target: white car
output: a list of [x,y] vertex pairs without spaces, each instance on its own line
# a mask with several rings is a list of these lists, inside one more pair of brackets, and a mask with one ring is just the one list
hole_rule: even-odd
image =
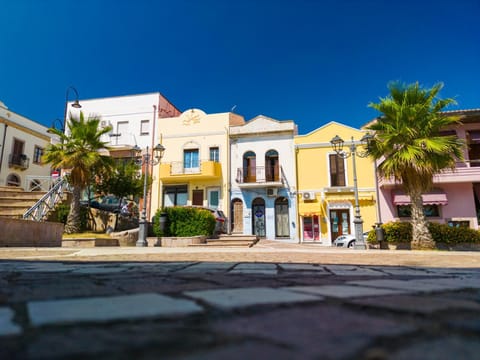
[[[355,244],[355,235],[351,234],[345,234],[337,237],[334,241],[332,245],[332,246],[339,247],[349,248],[353,248]],[[366,242],[368,237],[369,231],[363,233],[364,242]]]

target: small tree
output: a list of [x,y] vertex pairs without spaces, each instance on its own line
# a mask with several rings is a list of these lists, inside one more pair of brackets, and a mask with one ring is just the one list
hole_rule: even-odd
[[119,206],[120,208],[123,198],[141,196],[143,193],[144,175],[139,175],[140,167],[134,160],[129,160],[117,162],[113,168],[113,171],[101,173],[94,186],[95,191],[105,194],[110,194],[114,195],[120,199]]

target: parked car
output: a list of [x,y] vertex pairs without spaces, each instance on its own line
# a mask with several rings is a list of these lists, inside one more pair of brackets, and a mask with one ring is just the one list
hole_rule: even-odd
[[[334,241],[332,245],[332,246],[339,247],[353,248],[355,244],[356,238],[355,240],[355,235],[351,234],[345,234],[337,237]],[[368,237],[369,231],[363,233],[364,242],[366,242]]]
[[[121,212],[123,207],[127,206],[130,201],[124,198],[120,201],[118,197],[111,195],[107,195],[100,199],[90,199],[90,207],[95,208],[101,210],[117,213]],[[88,206],[88,200],[81,201],[81,205]]]
[[199,206],[190,206],[193,207],[203,209],[210,211],[215,218],[216,222],[214,233],[215,236],[218,236],[219,234],[223,234],[227,232],[227,219],[223,211],[218,209],[211,208]]

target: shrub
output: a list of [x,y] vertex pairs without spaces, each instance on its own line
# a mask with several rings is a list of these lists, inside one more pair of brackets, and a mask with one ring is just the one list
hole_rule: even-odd
[[[157,211],[153,219],[154,224],[153,227],[154,234],[157,236],[170,236],[181,237],[203,235],[208,236],[212,236],[215,228],[215,224],[216,220],[210,211],[201,208],[185,207],[168,207]],[[165,230],[162,232],[160,228],[160,217],[162,213],[166,214]]]
[[[441,244],[452,245],[463,243],[480,243],[480,231],[474,229],[463,227],[452,227],[447,224],[428,223],[428,227],[434,241]],[[385,240],[389,243],[410,243],[412,239],[412,227],[410,222],[390,222],[382,225],[385,232]],[[375,233],[373,230],[369,235],[367,241],[370,243],[377,243]]]
[[429,229],[433,239],[436,242],[451,245],[463,243],[480,243],[480,231],[474,229],[463,227],[452,227],[446,224],[429,223]]

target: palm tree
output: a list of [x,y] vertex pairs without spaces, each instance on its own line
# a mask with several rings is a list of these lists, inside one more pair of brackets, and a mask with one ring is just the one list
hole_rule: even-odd
[[65,233],[76,233],[80,231],[80,201],[81,193],[89,184],[93,169],[104,168],[109,168],[112,163],[112,159],[108,156],[102,156],[98,151],[102,149],[108,149],[107,143],[100,141],[101,136],[109,132],[112,128],[108,127],[99,130],[100,118],[90,118],[85,120],[83,112],[80,112],[79,118],[75,118],[70,113],[70,118],[68,122],[68,134],[54,128],[48,129],[51,133],[56,135],[60,138],[60,142],[55,144],[49,144],[45,150],[44,161],[51,164],[53,168],[62,168],[69,172],[68,180],[72,188],[73,199],[70,206],[70,210],[65,227]]
[[433,185],[433,176],[446,169],[454,170],[456,161],[463,159],[463,141],[454,136],[441,136],[440,131],[447,126],[459,122],[458,118],[450,116],[442,111],[449,105],[456,103],[452,98],[442,99],[438,98],[439,93],[443,86],[441,82],[428,89],[423,88],[417,83],[406,85],[395,82],[388,85],[391,94],[377,102],[368,105],[383,114],[366,129],[374,131],[375,136],[369,146],[369,153],[375,160],[379,160],[378,171],[379,175],[385,178],[392,178],[396,181],[401,183],[406,194],[410,195],[411,203],[411,219],[413,230],[411,249],[434,248],[435,244],[429,231],[423,209],[422,194],[430,190]]

